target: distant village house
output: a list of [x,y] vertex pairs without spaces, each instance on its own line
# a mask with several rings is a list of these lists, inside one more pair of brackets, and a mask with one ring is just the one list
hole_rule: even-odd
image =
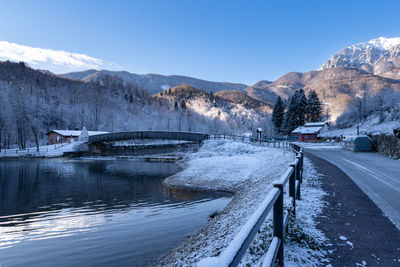
[[309,142],[316,141],[318,137],[318,134],[328,129],[329,124],[326,122],[313,122],[311,123],[307,123],[303,126],[299,126],[299,127],[292,131],[292,134],[297,134],[299,137],[299,142]]
[[[69,142],[74,141],[80,136],[81,132],[81,130],[52,130],[47,133],[48,139],[48,143],[49,145],[56,144],[65,143]],[[88,131],[89,136],[108,133],[109,132],[101,131]]]

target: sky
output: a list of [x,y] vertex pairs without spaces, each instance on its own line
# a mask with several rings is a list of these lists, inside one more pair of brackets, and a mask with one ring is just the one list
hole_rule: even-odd
[[[117,70],[125,70],[135,73],[179,74],[208,80],[244,83],[250,85],[260,80],[274,80],[291,71],[305,72],[317,69],[331,56],[349,45],[379,37],[400,37],[400,1],[321,1],[244,1],[175,0],[111,1],[92,0],[78,1],[73,0],[41,1],[0,0],[0,41],[32,47],[66,51],[85,55],[102,61],[101,67]],[[57,73],[70,70],[60,64]]]

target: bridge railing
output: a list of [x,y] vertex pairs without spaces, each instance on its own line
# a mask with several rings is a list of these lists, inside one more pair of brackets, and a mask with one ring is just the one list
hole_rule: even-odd
[[127,140],[134,139],[154,139],[175,140],[180,140],[191,141],[199,143],[209,138],[207,134],[200,133],[184,132],[160,131],[131,131],[129,132],[118,132],[89,136],[88,140],[89,144],[94,143],[107,142]]
[[[296,159],[290,165],[280,179],[273,183],[273,188],[253,214],[250,217],[245,224],[226,248],[222,251],[220,255],[216,257],[207,258],[200,261],[199,266],[205,266],[211,262],[217,262],[219,266],[238,266],[257,233],[260,229],[271,209],[273,213],[273,236],[269,248],[264,256],[262,263],[262,267],[269,266],[284,266],[284,239],[290,215],[295,220],[296,212],[296,200],[300,200],[303,169],[303,163],[304,157],[302,148],[294,144],[285,142],[285,146],[291,147],[296,154]],[[290,207],[285,213],[284,209],[284,191],[288,191]]]

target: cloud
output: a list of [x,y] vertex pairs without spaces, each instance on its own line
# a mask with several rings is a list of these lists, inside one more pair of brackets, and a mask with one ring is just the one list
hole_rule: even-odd
[[0,60],[8,60],[17,62],[22,61],[29,64],[31,67],[36,68],[49,70],[55,73],[61,73],[91,69],[113,69],[118,68],[117,64],[106,62],[100,59],[88,56],[88,55],[57,50],[37,48],[11,43],[4,41],[0,41]]

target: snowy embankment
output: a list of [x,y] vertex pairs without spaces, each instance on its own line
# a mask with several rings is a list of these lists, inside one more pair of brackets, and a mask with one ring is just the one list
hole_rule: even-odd
[[322,231],[317,228],[315,218],[321,215],[322,209],[326,204],[323,199],[324,195],[326,194],[321,187],[321,176],[316,170],[314,166],[309,159],[305,157],[304,160],[304,166],[303,181],[301,189],[301,200],[297,202],[296,213],[296,217],[295,221],[290,221],[288,236],[285,241],[285,262],[286,266],[320,266],[328,263],[327,257],[328,252],[323,249],[329,242]]
[[[260,205],[272,188],[272,182],[280,177],[287,169],[289,165],[294,159],[295,155],[290,149],[268,147],[264,144],[248,144],[226,140],[207,140],[197,153],[190,154],[184,163],[184,171],[166,179],[165,183],[171,186],[185,187],[212,190],[219,190],[233,192],[235,196],[225,209],[209,220],[207,225],[192,235],[180,246],[174,249],[154,265],[171,266],[194,266],[203,258],[217,256],[225,249],[253,213]],[[272,238],[272,230],[270,218],[268,218],[263,227],[245,256],[243,264],[256,264],[265,253]],[[314,230],[315,226],[312,222],[313,214],[320,209],[321,201],[316,201],[322,193],[318,195],[311,192],[312,203],[307,204],[304,208],[305,217],[295,222],[294,225],[305,223],[303,230],[313,238],[317,239],[321,234]],[[287,254],[289,262],[300,262],[297,253],[302,257],[307,254],[309,259],[305,258],[305,262],[314,262],[322,256],[308,251],[306,246],[300,246],[289,245],[288,251],[293,251]],[[302,200],[298,205],[303,205]],[[304,196],[308,195],[306,190]]]
[[70,142],[72,143],[57,144],[44,146],[40,146],[38,152],[36,147],[31,147],[23,150],[17,149],[3,149],[0,153],[0,158],[10,158],[33,157],[61,157],[66,152],[71,152],[76,151],[78,146],[82,144],[82,142]]
[[[386,121],[379,124],[379,117],[375,116],[371,116],[370,118],[359,125],[359,130],[360,134],[366,134],[377,135],[382,134],[393,135],[393,129],[400,128],[400,120],[392,121]],[[357,134],[357,124],[349,128],[339,129],[334,129],[327,131],[323,132],[318,136],[323,137],[333,137],[348,136],[352,136]]]

